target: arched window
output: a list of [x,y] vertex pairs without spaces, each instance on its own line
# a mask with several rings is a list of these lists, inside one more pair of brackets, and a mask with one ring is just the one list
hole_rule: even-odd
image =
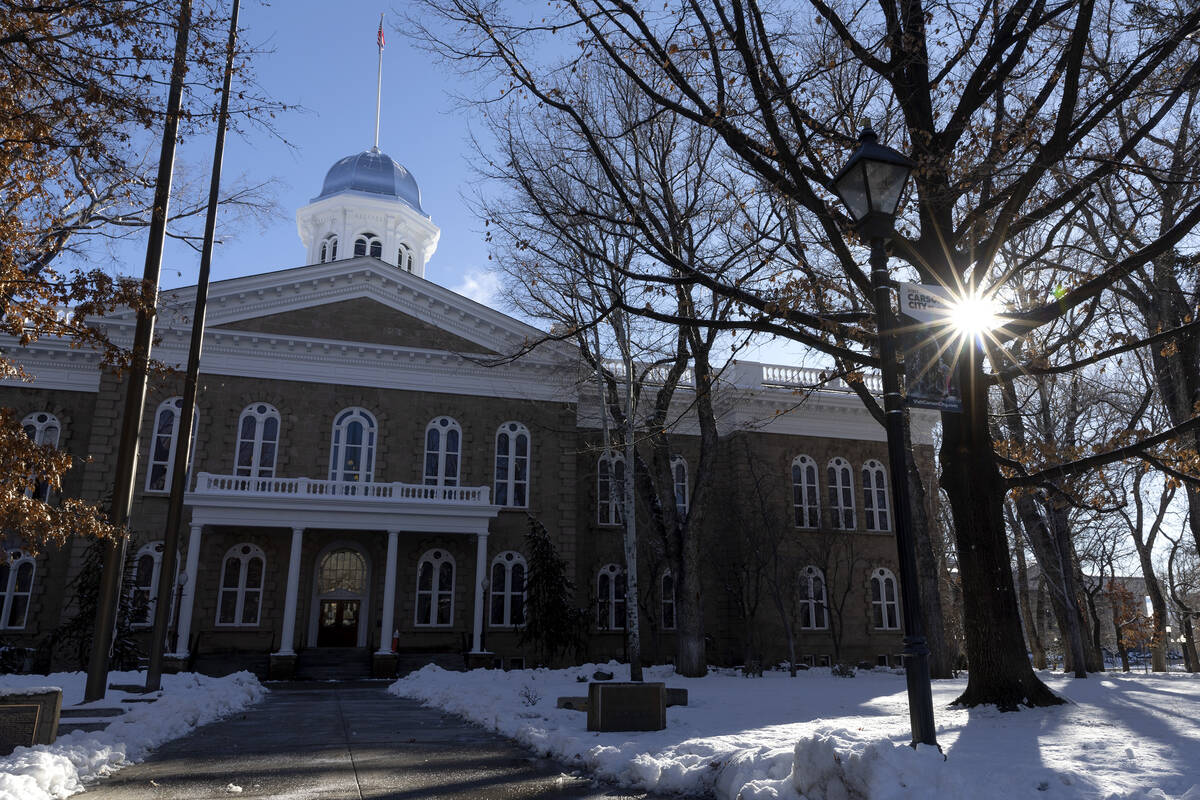
[[54,415],[46,412],[35,412],[26,416],[22,422],[24,430],[28,437],[36,444],[49,447],[56,448],[59,443],[61,428],[59,421]]
[[217,615],[217,625],[254,626],[259,625],[265,570],[265,554],[258,546],[242,542],[229,549],[225,555],[222,567],[220,592]]
[[[26,624],[35,572],[35,563],[33,558],[17,551],[7,553],[7,560],[0,567],[0,589],[3,593],[0,611],[0,628],[11,629],[23,629]],[[6,554],[0,553],[0,558],[4,558]]]
[[817,463],[808,455],[801,455],[794,459],[792,466],[793,499],[795,526],[805,528],[819,528],[820,514]]
[[525,560],[519,553],[509,551],[498,554],[492,562],[490,585],[491,603],[490,624],[497,627],[522,626],[525,621],[525,579],[527,568]]
[[340,597],[350,597],[363,595],[366,591],[367,577],[367,568],[366,559],[356,550],[347,546],[327,552],[321,559],[317,583],[318,593],[323,596],[332,595]]
[[269,478],[274,476],[280,425],[280,414],[274,407],[265,403],[253,403],[243,411],[239,420],[236,459],[236,475],[257,478]]
[[673,576],[669,570],[662,575],[661,584],[661,610],[662,628],[667,631],[676,629],[675,598],[675,585]]
[[148,542],[140,547],[135,557],[133,568],[133,579],[130,591],[130,601],[131,605],[130,620],[131,624],[137,626],[153,625],[161,571],[162,556],[164,545],[162,541]]
[[[182,397],[173,397],[163,401],[159,406],[156,412],[150,448],[150,459],[147,471],[146,490],[165,492],[170,491],[182,405]],[[196,428],[194,424],[193,429],[193,442]]]
[[[35,412],[26,416],[21,423],[26,434],[33,443],[50,448],[57,448],[60,438],[61,426],[58,420],[54,415],[47,412]],[[37,481],[36,485],[26,490],[26,495],[41,501],[47,500],[49,493],[49,484],[43,481]],[[30,475],[30,483],[33,484],[35,476]]]
[[364,409],[356,407],[343,410],[335,418],[332,434],[330,480],[342,482],[371,482],[373,478],[374,457],[377,425],[374,417]]
[[382,258],[382,242],[375,233],[361,233],[355,240],[354,247],[354,256],[362,256],[369,255],[376,258]]
[[872,571],[871,582],[872,608],[874,627],[881,630],[894,630],[900,627],[897,583],[895,577],[891,571],[885,568],[879,568]]
[[322,242],[320,248],[320,263],[329,263],[337,260],[338,239],[336,235],[328,235]]
[[459,485],[459,476],[461,445],[461,426],[451,417],[439,417],[429,423],[426,430],[424,480],[424,485],[453,487]]
[[404,271],[413,272],[414,257],[412,249],[405,243],[401,243],[398,249],[397,262],[397,266]]
[[822,571],[814,566],[807,566],[800,575],[798,593],[800,609],[800,628],[805,629],[814,629],[819,630],[827,628],[827,598],[825,582]]
[[686,516],[689,505],[689,493],[687,463],[682,455],[674,455],[671,459],[671,468],[673,485],[676,508],[679,515]]
[[864,501],[864,511],[867,531],[890,531],[890,526],[888,505],[886,472],[882,464],[874,459],[865,463],[862,470]]
[[520,422],[506,422],[497,430],[495,462],[495,501],[497,505],[523,508],[528,506],[528,494],[530,451],[530,437],[528,429]]
[[832,524],[834,528],[852,530],[856,527],[852,475],[850,465],[845,459],[838,457],[829,462],[827,469],[828,485],[828,494],[830,505]]
[[432,550],[425,553],[420,559],[418,568],[416,602],[416,616],[415,625],[420,626],[447,626],[452,625],[455,563],[452,556],[444,550]]
[[598,462],[597,489],[597,520],[600,525],[621,525],[624,494],[625,465],[623,456],[607,451],[600,455]]
[[597,581],[597,603],[598,615],[597,626],[599,630],[623,630],[626,625],[626,577],[624,572],[618,565],[609,563],[600,569]]

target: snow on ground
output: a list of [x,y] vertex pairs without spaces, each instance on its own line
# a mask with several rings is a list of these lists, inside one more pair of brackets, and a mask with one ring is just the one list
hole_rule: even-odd
[[[725,669],[698,680],[678,677],[667,667],[647,668],[645,678],[689,690],[689,706],[668,708],[666,730],[646,733],[589,733],[585,713],[555,708],[558,696],[584,696],[596,664],[564,670],[446,672],[432,665],[391,685],[390,691],[463,716],[604,780],[645,790],[715,796],[723,800],[889,800],[939,798],[1082,800],[1200,800],[1200,678],[1185,674],[1100,674],[1079,681],[1045,672],[1040,677],[1071,703],[1054,708],[1001,713],[992,707],[967,710],[947,708],[964,687],[966,678],[933,682],[938,738],[947,758],[930,747],[911,748],[904,676],[887,671],[860,671],[855,678],[840,678],[819,667],[790,678],[786,672],[767,672],[762,679],[745,679]],[[612,663],[602,668],[628,680],[628,667]]]
[[[151,749],[190,732],[197,727],[237,712],[260,700],[266,691],[251,673],[241,672],[220,679],[191,673],[162,676],[162,695],[153,703],[131,703],[128,711],[100,732],[74,732],[60,736],[54,744],[17,748],[10,756],[0,756],[0,800],[43,800],[63,798],[84,790],[84,783],[115,772],[123,766],[143,760]],[[63,689],[63,707],[110,707],[121,705],[121,698],[136,696],[110,689],[104,701],[81,706],[87,674],[78,672],[43,675],[0,675],[0,691],[35,686],[56,686]],[[145,684],[145,672],[112,672],[110,682],[120,684]]]

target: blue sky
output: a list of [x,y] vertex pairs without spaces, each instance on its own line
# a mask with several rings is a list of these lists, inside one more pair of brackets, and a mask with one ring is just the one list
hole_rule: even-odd
[[[480,88],[431,56],[398,30],[404,18],[376,1],[348,0],[336,6],[314,0],[282,0],[267,6],[263,0],[243,0],[244,41],[271,51],[255,58],[255,68],[262,90],[279,101],[301,107],[275,120],[284,142],[256,127],[228,138],[224,166],[224,185],[240,180],[252,184],[274,178],[278,213],[259,226],[252,221],[219,223],[212,278],[218,280],[303,265],[306,256],[296,232],[295,212],[319,193],[326,171],[338,158],[370,148],[373,143],[378,52],[375,41],[380,11],[386,12],[380,148],[414,173],[422,193],[422,206],[442,231],[439,245],[426,270],[425,278],[506,312],[495,294],[497,279],[490,270],[482,223],[467,208],[462,197],[477,188],[470,160],[477,157],[469,141],[470,134],[486,135],[475,111],[458,97],[471,95]],[[163,261],[162,284],[166,289],[195,283],[199,253],[178,243],[169,243]],[[190,140],[180,147],[177,172],[207,187],[213,145],[212,136]],[[738,358],[775,363],[801,363],[807,360],[798,346],[781,340],[765,341],[741,351]],[[115,248],[119,271],[140,275],[145,249],[144,234]]]
[[[278,100],[303,107],[276,119],[280,134],[291,143],[291,147],[257,128],[228,138],[224,166],[224,182],[276,179],[279,214],[268,219],[261,230],[250,220],[234,227],[218,224],[218,238],[226,241],[214,251],[213,280],[302,265],[305,255],[296,231],[295,211],[318,194],[326,171],[339,158],[369,148],[373,143],[377,64],[375,37],[381,11],[386,11],[380,148],[413,172],[421,187],[423,207],[442,231],[440,245],[425,274],[432,281],[482,297],[481,284],[486,284],[487,251],[477,222],[460,199],[474,178],[467,161],[471,110],[463,110],[450,93],[473,88],[459,83],[452,70],[436,65],[431,57],[394,29],[402,19],[380,3],[344,2],[335,6],[310,0],[287,0],[269,6],[250,0],[243,3],[242,20],[246,41],[275,51],[256,58],[255,68],[264,91]],[[199,257],[187,247],[168,248],[161,281],[167,287],[194,283]],[[179,151],[180,167],[207,185],[213,141],[207,137],[187,142]],[[132,265],[124,271],[139,272],[145,244],[144,236],[120,255]]]

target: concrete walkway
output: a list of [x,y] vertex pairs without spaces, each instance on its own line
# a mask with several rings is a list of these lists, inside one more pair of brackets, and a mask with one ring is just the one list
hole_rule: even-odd
[[384,682],[268,684],[272,690],[262,703],[232,718],[200,728],[186,737],[167,743],[143,763],[126,768],[77,797],[87,800],[201,800],[205,798],[287,798],[294,800],[381,798],[458,798],[476,800],[542,798],[643,798],[649,796],[592,784],[589,780],[567,775],[557,763],[536,758],[512,742],[457,718],[386,693]]

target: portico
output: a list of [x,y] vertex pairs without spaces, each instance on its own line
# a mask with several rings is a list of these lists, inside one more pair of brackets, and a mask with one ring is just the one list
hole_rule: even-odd
[[[381,632],[376,657],[390,657],[397,601],[398,557],[403,537],[456,534],[475,535],[475,569],[471,581],[473,599],[471,654],[482,653],[489,522],[496,517],[499,507],[490,503],[488,487],[453,487],[384,482],[335,481],[304,478],[256,478],[199,473],[194,490],[186,494],[185,502],[193,511],[182,588],[175,659],[187,659],[198,575],[199,557],[206,526],[290,529],[284,604],[277,648],[271,655],[272,664],[293,664],[296,656],[297,622],[302,586],[302,559],[307,531],[335,531],[377,533],[388,538],[383,566],[383,594],[377,622]],[[347,614],[353,608],[359,647],[366,643],[365,608],[360,608],[350,594],[329,593],[326,613]],[[320,591],[313,585],[314,602],[309,603],[313,629],[320,609]],[[310,632],[310,645],[317,638]],[[334,608],[334,601],[346,601]]]

